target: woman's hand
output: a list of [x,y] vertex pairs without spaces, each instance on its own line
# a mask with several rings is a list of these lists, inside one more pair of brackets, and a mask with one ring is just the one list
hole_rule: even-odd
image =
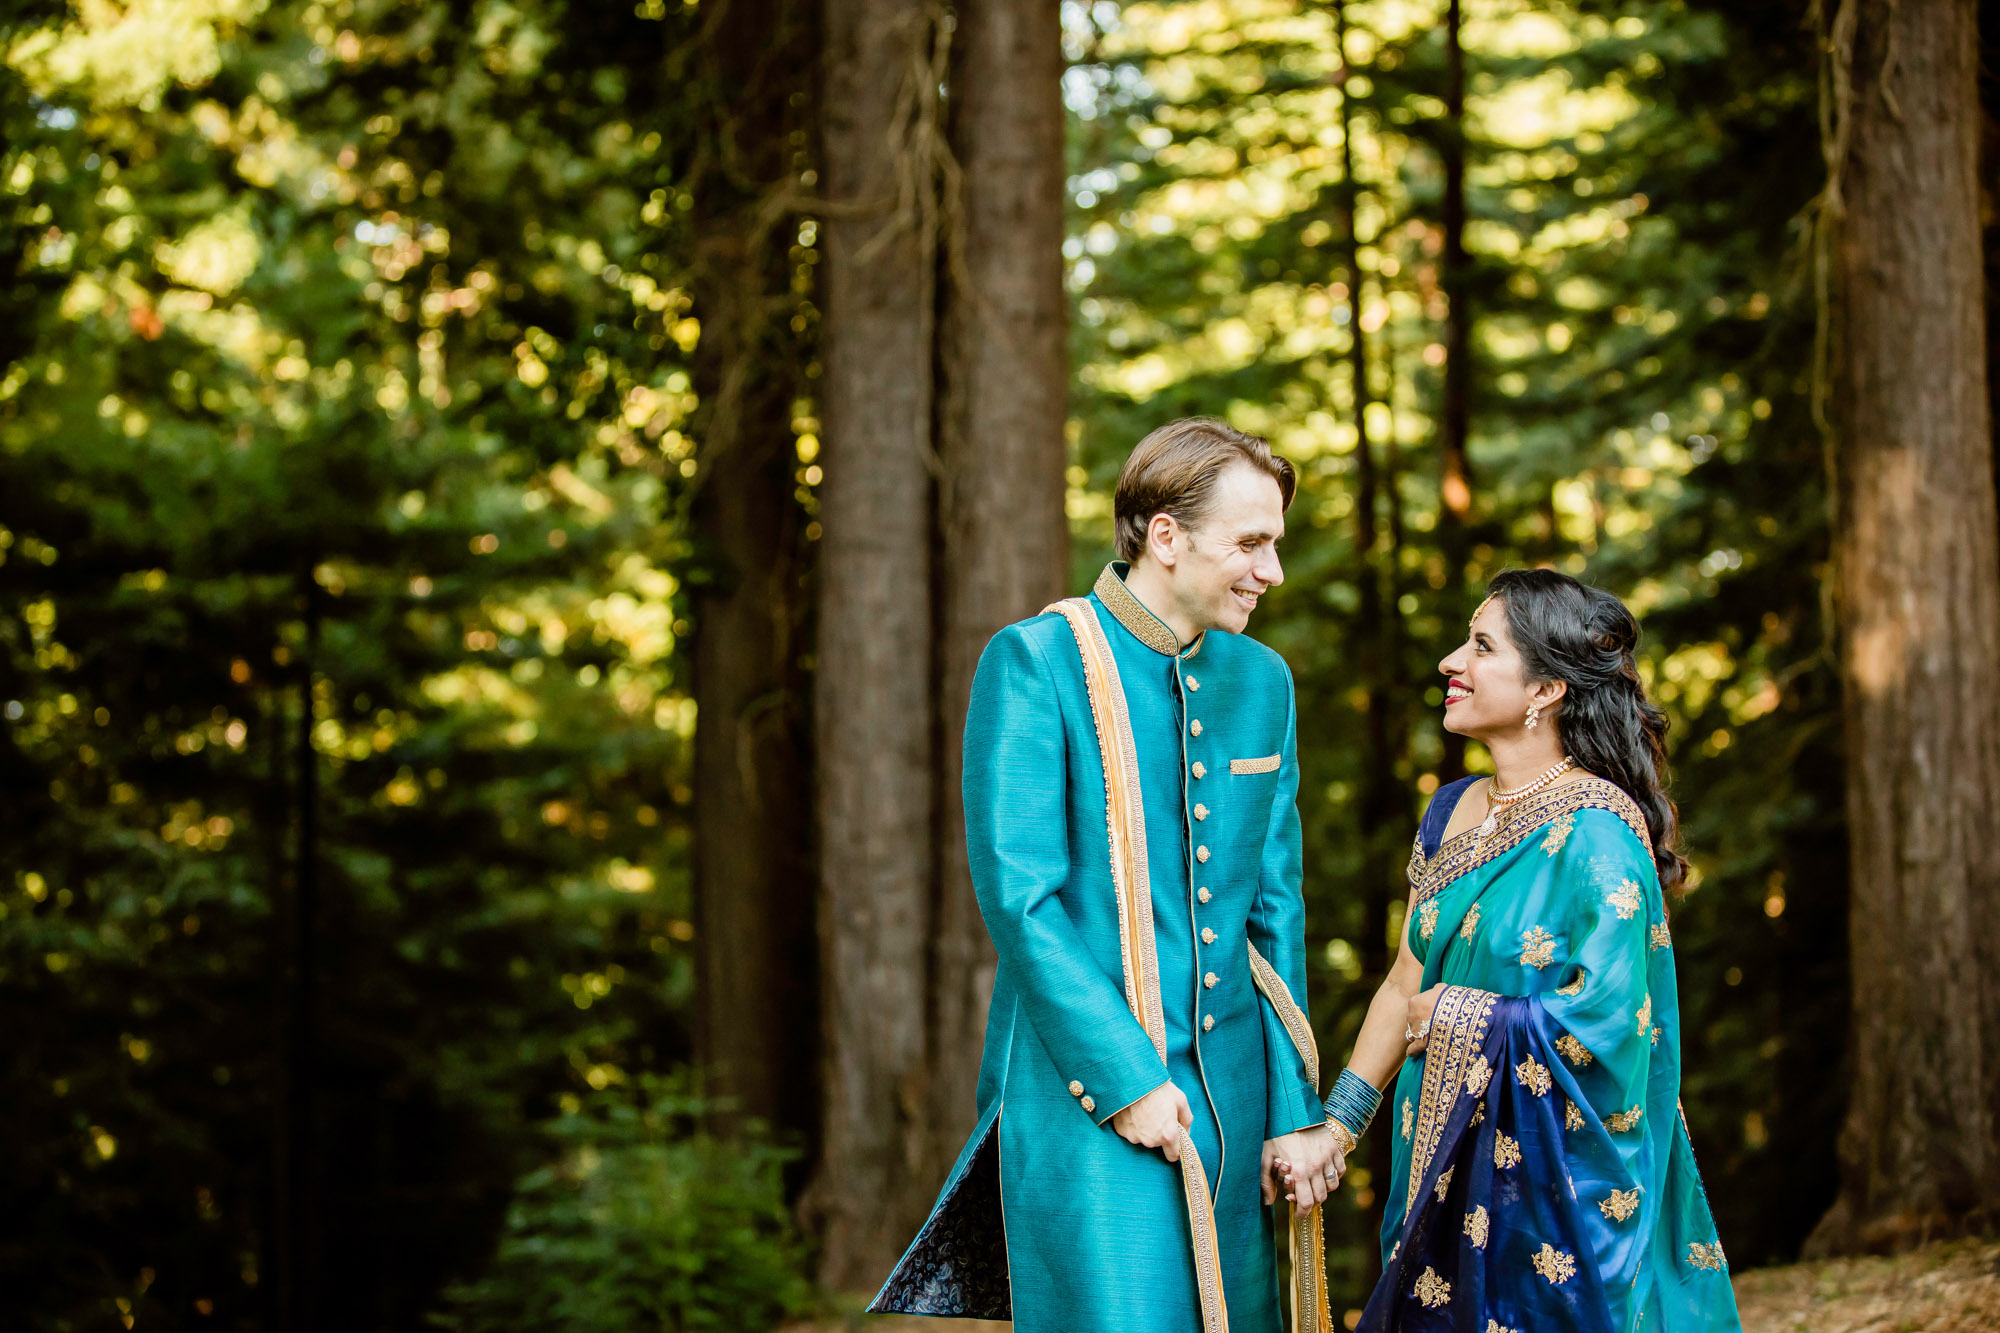
[[1407,1007],[1406,1036],[1406,1057],[1417,1055],[1425,1050],[1434,1011],[1445,985],[1440,984],[1410,998]]

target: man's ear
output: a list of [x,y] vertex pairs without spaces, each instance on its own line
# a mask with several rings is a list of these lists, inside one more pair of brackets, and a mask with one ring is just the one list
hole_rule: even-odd
[[1180,526],[1170,514],[1163,512],[1154,515],[1149,522],[1147,533],[1147,554],[1164,568],[1172,568],[1177,562],[1183,531]]

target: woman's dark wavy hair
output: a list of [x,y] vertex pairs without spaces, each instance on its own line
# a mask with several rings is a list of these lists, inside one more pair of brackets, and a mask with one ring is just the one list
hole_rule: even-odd
[[1617,597],[1549,569],[1503,571],[1488,584],[1488,595],[1504,604],[1508,626],[1529,684],[1564,681],[1568,693],[1551,713],[1567,754],[1586,770],[1616,784],[1632,797],[1645,815],[1662,888],[1678,893],[1688,865],[1678,850],[1678,809],[1667,794],[1666,715],[1647,698],[1635,665],[1639,626],[1629,610]]

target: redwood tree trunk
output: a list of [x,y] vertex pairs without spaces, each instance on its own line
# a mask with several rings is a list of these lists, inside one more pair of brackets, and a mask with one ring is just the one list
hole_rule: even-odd
[[838,1290],[860,1290],[878,1282],[913,1231],[911,1172],[922,1167],[930,1125],[926,1104],[929,947],[936,862],[932,637],[934,192],[936,10],[922,0],[823,0],[821,189],[824,194],[821,414],[823,447],[817,677],[825,1106],[821,1167],[804,1209],[821,1230],[821,1280]]
[[946,214],[953,222],[945,270],[941,524],[939,887],[932,943],[931,1138],[927,1166],[909,1182],[924,1207],[973,1123],[975,1087],[995,961],[967,870],[961,791],[963,726],[978,657],[994,632],[1061,597],[1068,577],[1066,500],[1067,306],[1062,280],[1064,129],[1059,0],[970,0],[960,5],[954,43],[952,142],[958,170]]
[[1976,7],[1968,0],[1864,0],[1854,45],[1850,148],[1842,167],[1845,208],[1837,252],[1841,346],[1837,551],[1852,860],[1853,1093],[1841,1140],[1842,1194],[1813,1240],[1819,1249],[1889,1248],[1993,1218],[2000,1205],[2000,843],[2000,697],[1990,678],[2000,655],[2000,568],[1988,403],[1977,182]]
[[811,681],[806,668],[807,558],[792,420],[810,351],[791,322],[801,303],[791,290],[796,219],[780,201],[800,165],[794,159],[811,81],[811,10],[803,0],[724,0],[704,33],[702,77],[712,96],[694,188],[695,296],[702,332],[693,370],[700,400],[698,474],[691,515],[696,550],[688,575],[695,628],[693,686],[696,701],[694,871],[698,972],[697,1055],[711,1088],[735,1108],[810,1141],[816,1126],[817,949],[813,918]]
[[[1461,589],[1466,576],[1472,496],[1469,458],[1472,322],[1469,259],[1465,248],[1466,206],[1466,166],[1465,87],[1461,0],[1449,0],[1446,29],[1445,116],[1442,139],[1443,170],[1441,283],[1448,303],[1440,427],[1440,506],[1438,532],[1447,567],[1447,589]],[[1465,738],[1448,730],[1443,737],[1443,756],[1438,770],[1441,781],[1450,782],[1465,773]]]

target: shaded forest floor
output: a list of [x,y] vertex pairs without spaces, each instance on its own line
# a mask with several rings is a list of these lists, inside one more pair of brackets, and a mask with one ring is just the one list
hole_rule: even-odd
[[[1993,1333],[2000,1328],[2000,1242],[1957,1241],[1933,1245],[1904,1255],[1827,1261],[1745,1272],[1734,1279],[1745,1333]],[[871,1318],[856,1316],[789,1328],[784,1333],[996,1333],[1008,1326],[984,1321],[913,1318]]]

